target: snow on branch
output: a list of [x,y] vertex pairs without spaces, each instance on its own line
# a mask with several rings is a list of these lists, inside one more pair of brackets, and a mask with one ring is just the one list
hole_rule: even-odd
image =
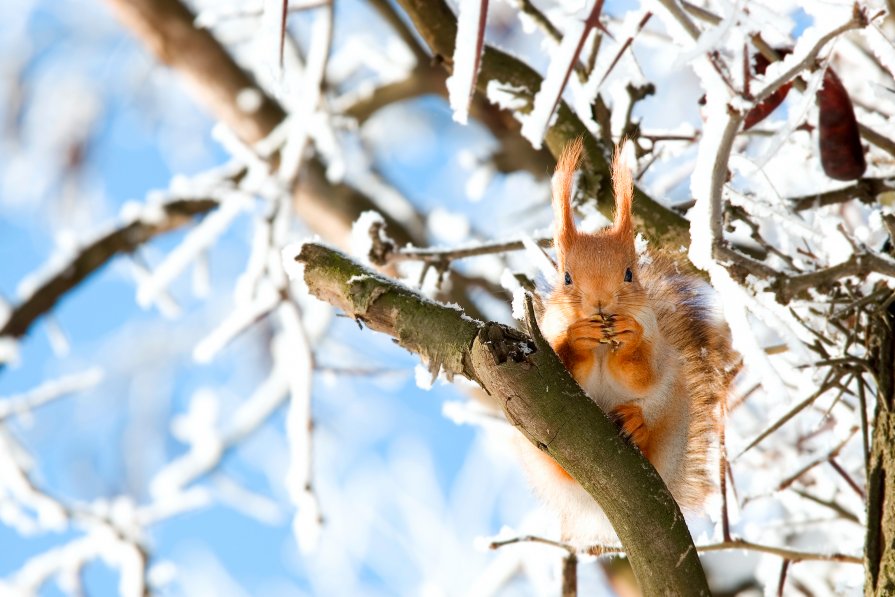
[[60,398],[88,390],[96,386],[103,379],[103,371],[97,367],[83,372],[44,382],[37,387],[21,394],[0,398],[0,421],[15,416],[30,413],[35,409]]
[[461,0],[458,9],[458,24],[453,59],[453,73],[446,81],[449,94],[449,101],[455,122],[466,125],[468,118],[469,106],[475,87],[479,72],[481,57],[484,47],[485,29],[489,0]]
[[573,21],[567,27],[561,43],[552,56],[548,70],[539,90],[535,96],[532,112],[524,117],[521,134],[536,148],[540,148],[551,119],[561,99],[562,93],[577,62],[586,40],[593,28],[599,26],[599,19],[604,0],[597,0],[585,22]]
[[28,285],[32,288],[11,311],[8,318],[0,331],[0,337],[7,336],[18,339],[25,335],[36,320],[51,310],[60,299],[117,255],[130,253],[156,236],[183,226],[193,221],[195,217],[210,212],[218,206],[218,200],[207,198],[176,198],[160,204],[146,211],[143,216],[127,222],[121,227],[100,235],[84,244],[73,257],[54,265]]
[[220,208],[210,214],[187,234],[184,240],[152,271],[151,275],[140,281],[137,291],[137,302],[145,308],[156,301],[159,295],[165,291],[170,283],[193,263],[201,254],[215,243],[219,236],[223,234],[234,220],[251,206],[251,202],[240,193],[228,193],[225,201],[220,204]]

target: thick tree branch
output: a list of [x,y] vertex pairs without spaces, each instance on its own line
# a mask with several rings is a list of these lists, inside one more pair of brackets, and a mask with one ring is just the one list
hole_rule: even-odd
[[[194,26],[195,16],[178,0],[106,0],[121,20],[153,53],[157,58],[177,71],[184,79],[200,103],[222,122],[232,129],[243,142],[253,144],[265,138],[286,118],[286,110],[264,92],[248,74],[240,68],[226,50],[209,32]],[[325,165],[315,156],[309,159],[296,195],[295,210],[316,232],[329,241],[344,245],[353,222],[363,211],[380,209],[373,200],[358,190],[347,185],[328,181],[325,174]],[[384,213],[391,234],[397,241],[422,243],[424,227],[421,220],[413,222],[400,222],[388,213]],[[240,109],[236,98],[245,93],[255,94],[261,101],[254,111]]]
[[[556,121],[548,130],[544,140],[553,156],[558,156],[566,145],[579,136],[583,136],[587,151],[582,171],[582,183],[586,193],[597,196],[600,211],[610,218],[614,204],[606,155],[611,148],[600,147],[581,121],[564,102],[560,102]],[[481,67],[476,86],[479,93],[485,95],[490,84],[511,91],[530,108],[535,95],[542,83],[542,77],[528,65],[500,50],[486,45],[482,58]],[[438,61],[450,70],[457,30],[456,17],[443,0],[398,0],[400,4],[409,15],[419,34],[423,37]],[[689,246],[689,224],[683,217],[661,205],[639,189],[635,189],[634,213],[644,234],[662,244],[673,247]]]
[[638,451],[621,438],[613,424],[572,378],[535,327],[532,338],[500,324],[474,321],[457,309],[434,303],[405,287],[355,263],[341,253],[318,244],[305,244],[295,259],[304,265],[304,278],[312,294],[342,309],[345,313],[373,329],[393,336],[400,345],[418,354],[434,369],[442,369],[448,376],[462,375],[477,382],[498,401],[509,421],[533,443],[551,456],[599,502],[613,525],[631,561],[645,595],[690,595],[709,594],[694,544],[677,505],[653,467]]
[[139,219],[97,238],[85,246],[73,259],[44,281],[26,298],[14,308],[0,330],[0,336],[22,337],[37,319],[52,309],[62,296],[82,282],[116,255],[132,252],[141,245],[158,235],[178,228],[192,221],[197,216],[208,212],[217,207],[218,201],[211,199],[177,199],[161,205],[164,218]]

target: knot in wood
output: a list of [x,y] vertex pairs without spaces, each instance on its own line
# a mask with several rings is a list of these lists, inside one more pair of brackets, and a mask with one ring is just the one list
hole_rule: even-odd
[[509,327],[493,322],[488,322],[482,326],[479,332],[479,341],[488,348],[496,364],[505,364],[508,360],[517,363],[528,362],[528,356],[535,352],[536,348],[532,340],[523,334]]

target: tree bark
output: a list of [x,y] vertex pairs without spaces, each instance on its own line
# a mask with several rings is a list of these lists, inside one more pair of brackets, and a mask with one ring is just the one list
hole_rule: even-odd
[[[499,403],[509,421],[540,449],[550,455],[597,500],[617,532],[645,595],[709,595],[706,579],[684,518],[661,478],[647,460],[618,434],[616,427],[576,383],[534,325],[531,338],[505,325],[475,321],[458,309],[435,303],[407,288],[357,264],[339,252],[314,243],[304,244],[296,260],[305,265],[304,278],[311,293],[343,310],[348,315],[372,329],[394,336],[398,344],[420,355],[430,368],[443,370],[448,376],[461,375],[475,381]],[[529,303],[529,321],[534,320]]]
[[874,421],[867,485],[867,530],[865,546],[865,596],[870,597],[879,597],[895,595],[895,425],[895,326],[895,304],[876,316],[871,334],[872,342],[871,366],[875,373],[877,384],[877,402]]

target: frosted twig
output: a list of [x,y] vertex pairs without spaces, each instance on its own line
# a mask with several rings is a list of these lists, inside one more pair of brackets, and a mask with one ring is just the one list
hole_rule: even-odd
[[334,8],[330,2],[324,15],[315,15],[311,30],[311,39],[305,71],[302,75],[302,93],[290,95],[288,134],[287,140],[282,149],[278,177],[285,190],[293,190],[306,154],[305,148],[311,136],[311,125],[322,99],[325,84],[326,68],[331,52],[334,24]]
[[[549,37],[554,41],[558,43],[562,41],[562,32],[550,21],[548,17],[529,0],[519,0],[519,8],[520,12],[530,17],[544,32]],[[600,44],[600,36],[595,41],[592,52],[587,64],[583,64],[580,60],[576,61],[574,69],[582,83],[586,82],[589,74],[592,70],[596,59],[596,54]]]
[[137,292],[137,302],[144,307],[152,304],[155,300],[201,253],[215,242],[238,216],[246,210],[250,204],[246,198],[240,195],[234,195],[224,202],[219,209],[208,216],[197,227],[190,231],[181,243],[167,255],[163,261],[153,271],[149,277],[140,282]]
[[313,427],[312,398],[312,379],[314,367],[314,359],[297,305],[294,301],[286,301],[280,307],[278,312],[283,331],[274,350],[274,359],[286,368],[290,394],[290,402],[286,425],[290,454],[290,465],[286,481],[287,489],[296,511],[292,527],[297,544],[304,553],[315,549],[319,536],[322,520],[318,498],[313,488],[313,454],[312,431]]
[[342,376],[370,376],[368,377],[380,376],[399,375],[403,376],[407,374],[406,370],[402,368],[389,368],[383,367],[379,368],[367,367],[345,367],[337,366],[315,365],[314,370],[319,373],[327,373]]
[[197,216],[207,213],[218,206],[218,201],[210,198],[177,198],[164,203],[154,212],[162,217],[148,217],[125,223],[122,227],[98,236],[86,244],[75,256],[37,286],[30,294],[14,307],[0,331],[0,336],[23,337],[36,320],[51,309],[69,291],[75,287],[117,255],[132,252],[138,247],[158,235],[178,228],[190,222]]
[[268,291],[257,296],[253,302],[245,307],[236,309],[223,319],[217,327],[197,344],[193,352],[193,359],[200,363],[208,363],[212,361],[217,353],[252,325],[262,320],[283,301],[283,295],[269,286],[264,286]]
[[431,59],[426,51],[419,42],[415,32],[407,25],[403,17],[396,12],[393,4],[388,0],[369,0],[370,4],[391,27],[409,50],[414,54],[418,67],[429,63]]
[[647,11],[638,24],[633,34],[627,37],[606,70],[597,86],[599,89],[608,77],[624,54],[632,44],[634,39],[642,30],[651,18],[653,16],[651,12]]
[[25,393],[11,396],[0,399],[0,421],[4,420],[11,416],[18,415],[32,411],[54,400],[89,389],[95,386],[102,380],[103,374],[102,369],[94,368],[81,373],[75,374],[48,381]]
[[[676,0],[657,0],[683,28],[694,41],[698,40],[701,34],[700,30],[678,4]],[[733,91],[734,87],[730,79],[716,53],[707,51],[706,56],[712,67],[717,73],[729,90]]]
[[284,402],[289,393],[285,373],[281,368],[274,367],[267,379],[256,388],[252,395],[241,404],[222,431],[211,428],[206,430],[209,434],[194,439],[202,440],[201,446],[194,441],[187,453],[170,462],[154,476],[150,484],[150,491],[154,498],[153,502],[142,509],[148,513],[158,511],[160,503],[174,496],[182,496],[189,485],[217,468],[226,453],[258,429]]
[[[740,539],[732,539],[718,543],[703,545],[697,545],[696,548],[700,553],[731,550],[740,550],[755,551],[779,556],[794,562],[803,561],[829,561],[858,564],[863,564],[863,558],[846,554],[834,553],[807,552],[781,547],[760,544]],[[604,555],[623,554],[624,550],[620,547],[599,545],[580,551],[568,544],[534,535],[524,535],[511,538],[493,541],[488,545],[493,550],[507,545],[519,543],[538,543],[552,546],[563,550],[570,554],[579,553],[585,553],[598,556]]]
[[720,260],[726,262],[726,266],[735,278],[744,279],[747,274],[770,282],[769,290],[775,293],[778,302],[785,305],[802,293],[810,289],[820,289],[828,286],[839,280],[850,276],[863,277],[875,273],[890,278],[895,278],[895,260],[887,256],[868,251],[851,255],[846,261],[829,267],[803,273],[779,272],[761,262],[740,253],[722,244],[716,244],[715,249],[716,257]]
[[550,21],[548,17],[529,0],[519,0],[519,6],[520,12],[528,16],[552,39],[558,43],[561,39],[562,35],[561,31],[554,26]]
[[[858,122],[858,129],[863,138],[895,156],[895,142],[889,136],[881,134],[863,123]],[[760,33],[754,33],[749,37],[762,56],[772,63],[782,60],[780,54],[769,44],[763,38]],[[683,0],[682,4],[687,11],[710,24],[717,24],[723,21],[720,17],[709,11]],[[796,89],[802,92],[806,90],[806,83],[801,78],[796,78],[791,81]],[[878,14],[868,18],[868,24],[880,16]],[[783,80],[782,84],[787,83]]]
[[873,203],[879,195],[895,190],[891,183],[891,179],[877,178],[863,178],[857,182],[842,188],[815,194],[792,198],[788,202],[796,212],[817,207],[823,207],[856,199],[862,203]]
[[870,21],[865,10],[856,4],[850,20],[820,37],[815,44],[803,58],[768,84],[753,97],[753,105],[757,106],[769,97],[781,87],[792,80],[804,70],[812,68],[821,50],[831,41],[840,35],[851,30],[866,27]]

